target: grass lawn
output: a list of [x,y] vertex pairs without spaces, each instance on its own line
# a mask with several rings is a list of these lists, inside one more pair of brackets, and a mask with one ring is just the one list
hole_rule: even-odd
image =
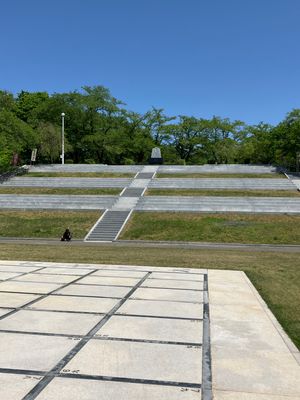
[[91,228],[99,218],[101,214],[99,211],[22,211],[15,210],[11,211],[0,211],[0,237],[43,238],[59,238],[67,227],[70,227],[74,239],[83,239]]
[[197,241],[227,243],[244,243],[287,244],[300,244],[300,215],[278,215],[229,213],[211,214],[203,213],[165,212],[134,212],[120,238],[125,239],[167,241]]
[[82,188],[59,188],[37,187],[15,187],[1,186],[0,184],[0,194],[38,194],[61,195],[119,195],[122,189],[116,188],[88,188],[90,189]]
[[278,173],[251,174],[243,173],[229,174],[223,173],[225,174],[219,173],[159,173],[154,177],[159,178],[233,178],[257,178],[282,179],[286,178],[284,174]]
[[14,244],[0,244],[0,260],[27,260],[59,262],[125,264],[158,266],[203,268],[241,270],[245,272],[258,290],[286,331],[300,349],[300,299],[299,284],[300,280],[299,253],[269,252],[254,252],[246,251],[209,249],[157,248],[111,246],[107,245],[93,246],[88,244],[82,245],[74,245],[66,243],[57,246]]
[[129,178],[134,177],[135,173],[123,173],[103,172],[29,172],[23,177],[81,177],[86,178],[90,177],[99,178]]
[[160,196],[158,195],[167,196],[227,196],[236,196],[261,197],[300,197],[300,192],[296,190],[243,190],[224,190],[220,189],[216,190],[200,189],[147,189],[146,194],[148,196]]

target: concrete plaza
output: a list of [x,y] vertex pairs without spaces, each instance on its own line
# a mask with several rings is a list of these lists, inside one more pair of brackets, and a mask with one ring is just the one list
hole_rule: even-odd
[[300,399],[300,355],[243,272],[133,266],[0,261],[0,400],[55,400],[97,400],[138,399],[191,400],[227,399],[266,400]]

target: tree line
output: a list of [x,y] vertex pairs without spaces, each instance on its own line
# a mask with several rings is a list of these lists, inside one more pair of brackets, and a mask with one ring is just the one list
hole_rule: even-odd
[[211,119],[199,118],[184,115],[176,116],[167,116],[163,109],[153,107],[143,114],[127,110],[125,103],[113,97],[108,89],[102,86],[83,86],[81,90],[64,93],[31,92],[23,91],[16,95],[4,90],[0,91],[0,169],[6,168],[11,164],[13,155],[18,154],[20,163],[29,163],[32,149],[37,148],[37,163],[59,163],[61,151],[61,113],[65,112],[65,162],[70,163],[139,164],[147,163],[153,147],[160,147],[165,163],[172,164],[238,163],[267,164],[279,165],[292,170],[298,169],[300,149],[300,109],[295,109],[288,113],[285,119],[275,126],[262,122],[256,125],[248,125],[239,120],[232,120],[215,116]]

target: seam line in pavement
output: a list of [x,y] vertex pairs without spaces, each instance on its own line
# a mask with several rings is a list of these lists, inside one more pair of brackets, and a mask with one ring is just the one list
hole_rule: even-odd
[[204,280],[203,303],[204,301],[203,310],[203,336],[202,343],[203,341],[202,364],[202,400],[212,400],[212,366],[211,357],[210,334],[210,317],[209,308],[208,285],[208,274],[204,275]]

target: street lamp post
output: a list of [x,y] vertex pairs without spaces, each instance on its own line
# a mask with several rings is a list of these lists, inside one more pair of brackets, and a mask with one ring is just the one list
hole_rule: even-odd
[[61,131],[61,140],[62,144],[61,146],[62,150],[61,159],[62,164],[64,164],[64,121],[65,113],[61,113],[62,120]]

